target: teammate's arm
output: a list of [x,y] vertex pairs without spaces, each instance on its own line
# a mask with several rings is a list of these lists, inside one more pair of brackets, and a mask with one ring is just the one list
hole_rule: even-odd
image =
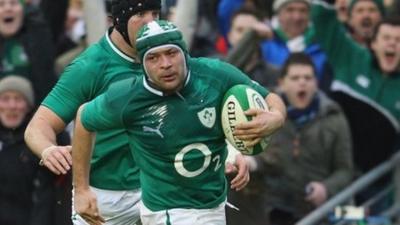
[[231,184],[231,188],[237,190],[235,191],[239,191],[242,189],[247,185],[250,180],[250,174],[249,167],[243,155],[239,153],[235,155],[235,161],[233,165],[225,165],[231,167],[227,169],[234,170],[232,171],[227,170],[226,173],[232,173],[236,172],[236,176],[232,179]]
[[266,97],[265,100],[268,106],[269,106],[269,110],[255,109],[250,109],[245,112],[246,115],[254,117],[251,121],[243,123],[237,125],[233,134],[239,138],[239,139],[247,141],[247,146],[253,146],[259,142],[263,137],[268,136],[283,126],[286,116],[286,108],[282,100],[278,95],[273,93],[269,93]]
[[74,196],[74,208],[77,213],[90,224],[96,225],[100,225],[106,221],[101,217],[97,205],[97,199],[95,194],[91,190],[89,184],[90,158],[91,159],[94,142],[94,137],[95,135],[84,128],[81,122],[81,113],[84,106],[83,104],[79,109],[77,113],[73,138],[72,145],[72,158],[74,163],[73,172]]
[[59,117],[52,111],[46,107],[40,106],[29,123],[26,129],[25,134],[25,141],[29,147],[41,160],[41,164],[45,165],[51,171],[56,174],[66,174],[72,164],[71,150],[71,146],[57,146],[56,135],[64,130],[66,125],[60,117]]

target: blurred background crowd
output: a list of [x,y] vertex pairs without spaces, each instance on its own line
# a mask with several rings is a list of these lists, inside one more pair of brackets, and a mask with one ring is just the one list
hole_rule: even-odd
[[[400,146],[400,0],[347,0],[325,1],[293,0],[162,0],[161,18],[171,20],[182,30],[192,56],[218,58],[232,63],[254,80],[281,95],[287,106],[288,118],[284,128],[271,138],[268,150],[255,157],[246,157],[251,169],[251,182],[243,191],[230,193],[227,201],[236,207],[227,207],[227,224],[293,224],[351,185],[355,181],[392,157]],[[71,174],[56,176],[39,165],[39,159],[30,152],[23,139],[25,127],[35,109],[51,89],[67,65],[89,45],[97,41],[112,24],[108,16],[111,0],[0,0],[0,224],[14,225],[25,224],[58,225],[71,224]],[[359,206],[380,194],[380,198],[368,206],[366,217],[379,215],[396,205],[396,185],[400,186],[393,178],[392,173],[386,173],[347,200],[345,204]],[[59,135],[59,143],[66,146],[70,141],[70,130]],[[395,219],[388,216],[377,222],[369,224],[395,224]],[[329,214],[318,224],[335,223],[335,217]]]

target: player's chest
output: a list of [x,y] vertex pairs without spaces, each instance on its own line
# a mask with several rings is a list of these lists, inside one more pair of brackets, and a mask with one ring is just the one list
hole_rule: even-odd
[[217,95],[212,95],[204,93],[184,96],[176,95],[163,98],[155,98],[147,104],[144,104],[135,111],[135,119],[129,122],[138,134],[149,139],[156,140],[168,145],[173,144],[180,140],[189,140],[202,139],[202,137],[218,136],[221,135],[220,108],[221,98]]

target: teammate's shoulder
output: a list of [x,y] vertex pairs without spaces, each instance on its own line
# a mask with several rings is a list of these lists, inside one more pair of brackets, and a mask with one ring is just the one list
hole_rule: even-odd
[[107,91],[108,92],[122,93],[123,92],[132,88],[138,82],[136,81],[140,78],[135,77],[132,77],[124,79],[111,83]]
[[131,98],[136,94],[135,90],[136,90],[135,86],[137,83],[137,79],[139,78],[133,77],[129,78],[118,81],[115,82],[110,85],[105,93],[105,97],[108,104],[113,106],[120,105],[124,105],[127,100]]
[[95,44],[90,46],[86,49],[79,55],[66,67],[66,71],[73,70],[79,72],[87,72],[91,70],[92,70],[96,71],[100,69],[110,60],[105,51],[104,52],[98,44]]
[[97,43],[88,47],[81,55],[78,59],[81,58],[87,61],[95,62],[99,62],[99,59],[101,59],[100,63],[101,62],[110,58],[106,50],[98,43]]

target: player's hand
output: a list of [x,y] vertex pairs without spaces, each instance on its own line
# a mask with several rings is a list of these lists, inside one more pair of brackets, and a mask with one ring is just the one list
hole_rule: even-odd
[[325,185],[319,182],[311,182],[307,185],[307,189],[311,190],[310,191],[306,197],[306,201],[308,201],[315,205],[315,206],[319,206],[323,204],[327,199],[328,196],[327,191]]
[[72,164],[72,157],[71,152],[72,148],[69,144],[68,146],[51,146],[47,148],[42,152],[40,164],[46,166],[49,170],[58,175],[62,174],[66,174],[70,169]]
[[271,111],[259,109],[250,109],[244,112],[248,116],[252,116],[253,118],[252,120],[247,122],[238,124],[235,128],[233,134],[239,139],[245,141],[247,147],[251,147],[259,143],[261,139],[265,137],[270,135],[283,125],[284,121],[284,117],[280,112],[276,111]]
[[105,218],[101,217],[97,206],[97,199],[95,194],[89,189],[85,189],[83,190],[79,189],[75,189],[74,196],[74,208],[77,213],[89,224],[92,225],[100,225],[104,223],[105,223]]
[[248,183],[250,179],[249,167],[248,166],[246,160],[245,160],[243,155],[239,154],[237,154],[235,158],[235,164],[233,165],[229,163],[226,164],[226,173],[237,173],[235,177],[232,179],[231,184],[231,188],[236,190],[237,191],[238,191],[244,188]]

